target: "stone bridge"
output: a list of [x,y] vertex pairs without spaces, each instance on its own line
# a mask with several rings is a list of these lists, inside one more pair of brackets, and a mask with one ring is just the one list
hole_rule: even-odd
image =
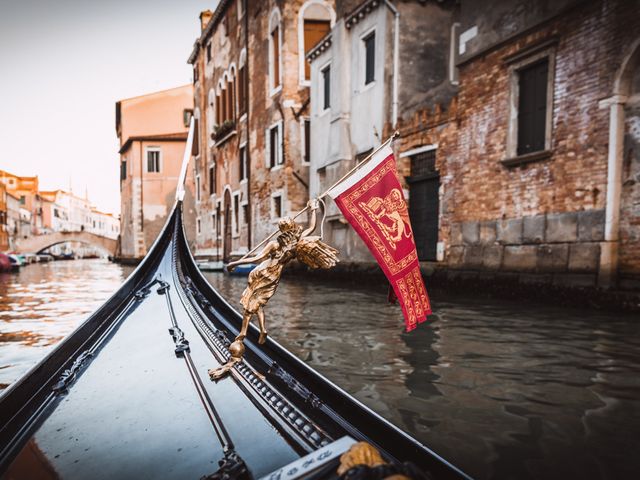
[[115,255],[117,246],[117,240],[112,239],[83,231],[77,232],[54,232],[49,234],[37,235],[15,241],[15,251],[22,253],[39,253],[54,245],[67,242],[79,242],[100,248],[113,256]]

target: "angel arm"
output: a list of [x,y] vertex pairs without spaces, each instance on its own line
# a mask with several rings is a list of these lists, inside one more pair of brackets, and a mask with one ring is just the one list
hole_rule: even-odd
[[319,207],[319,203],[317,199],[313,199],[308,201],[308,206],[311,210],[311,217],[308,228],[303,231],[301,235],[301,238],[307,237],[315,230],[317,221],[317,217],[316,212]]
[[228,269],[240,265],[246,264],[257,263],[261,262],[268,257],[271,253],[274,247],[274,242],[269,242],[261,252],[257,255],[253,257],[249,257],[232,262],[230,262],[227,266]]

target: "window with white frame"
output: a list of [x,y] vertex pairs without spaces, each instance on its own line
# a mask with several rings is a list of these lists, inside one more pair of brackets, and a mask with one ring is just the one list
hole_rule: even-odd
[[147,172],[152,173],[159,173],[161,170],[161,147],[147,147],[146,151],[147,163]]
[[283,217],[283,211],[284,213],[283,204],[283,198],[282,193],[274,193],[271,197],[271,219],[279,219]]
[[270,169],[282,165],[284,161],[282,149],[282,121],[281,121],[269,127],[266,131],[266,136],[265,161],[266,167]]
[[310,137],[310,133],[311,123],[309,118],[301,118],[302,136],[301,134],[302,142],[302,162],[306,164],[310,163]]
[[320,89],[322,97],[321,106],[322,104],[322,110],[326,110],[330,108],[331,86],[331,66],[332,65],[328,64],[321,69],[321,85]]
[[362,38],[364,58],[364,84],[367,85],[375,81],[375,30],[368,33]]
[[247,180],[248,176],[248,168],[247,155],[246,144],[242,144],[239,149],[239,181]]
[[507,144],[507,154],[510,158],[542,152],[548,152],[551,148],[551,139],[555,50],[551,47],[528,54],[524,52],[509,59],[511,97],[510,106],[511,110]]
[[269,74],[270,88],[272,92],[281,86],[281,77],[282,71],[281,64],[282,60],[281,55],[282,37],[281,18],[279,9],[275,8],[274,9],[271,14],[269,22]]
[[244,225],[248,225],[249,221],[249,204],[246,200],[242,205],[242,211],[243,223]]
[[310,77],[310,65],[306,60],[306,55],[311,49],[317,45],[319,41],[327,35],[335,21],[335,13],[329,4],[322,0],[309,0],[300,8],[298,22],[298,37],[299,75],[301,84],[308,84]]

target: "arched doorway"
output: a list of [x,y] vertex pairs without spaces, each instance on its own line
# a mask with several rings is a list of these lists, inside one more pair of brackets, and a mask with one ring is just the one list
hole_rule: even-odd
[[223,261],[226,263],[230,261],[231,248],[232,240],[231,223],[232,219],[231,206],[231,195],[229,189],[226,188],[224,196],[224,219],[223,242]]

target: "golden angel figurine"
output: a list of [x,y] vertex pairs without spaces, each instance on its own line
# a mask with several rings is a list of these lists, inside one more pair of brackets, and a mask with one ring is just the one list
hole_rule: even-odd
[[282,271],[286,264],[296,258],[312,268],[330,268],[338,264],[337,250],[321,241],[320,236],[311,236],[316,227],[317,215],[319,204],[317,200],[310,200],[308,206],[311,210],[311,218],[308,228],[304,230],[289,217],[284,218],[278,223],[279,231],[275,240],[268,243],[258,255],[238,260],[227,265],[228,270],[232,271],[238,265],[254,263],[260,264],[249,274],[248,284],[242,295],[241,302],[243,309],[243,318],[241,330],[235,340],[230,347],[231,356],[225,364],[218,368],[209,370],[209,374],[212,379],[218,379],[225,375],[237,362],[241,361],[244,351],[244,341],[251,318],[257,316],[260,330],[259,343],[264,343],[267,336],[263,307],[274,294],[280,281]]

